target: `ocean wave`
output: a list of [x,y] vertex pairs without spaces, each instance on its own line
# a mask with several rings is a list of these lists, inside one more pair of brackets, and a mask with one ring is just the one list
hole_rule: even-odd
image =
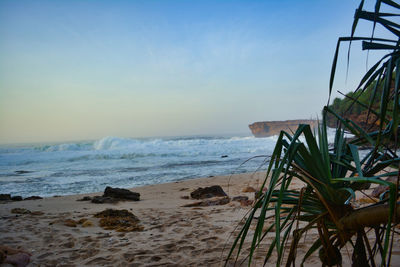
[[184,138],[148,139],[136,139],[116,137],[106,137],[94,142],[93,147],[94,150],[104,150],[131,149],[129,150],[135,149],[143,151],[147,150],[150,151],[155,151],[159,148],[165,148],[164,154],[169,154],[165,152],[169,149],[179,149],[189,147],[194,147],[210,145],[221,145],[226,143],[239,142],[246,142],[250,140],[256,138],[249,136],[246,137],[231,137],[227,138],[219,137],[190,137]]
[[140,143],[141,141],[134,139],[115,137],[106,137],[97,141],[93,144],[93,148],[96,150],[109,150],[125,148],[131,147]]
[[253,136],[248,136],[244,137],[232,137],[228,140],[236,141],[245,140],[255,139],[255,137]]
[[62,143],[64,144],[47,145],[39,146],[34,148],[34,150],[38,151],[47,152],[68,151],[80,151],[88,149],[88,144],[86,143]]
[[[88,141],[42,144],[34,144],[15,147],[1,147],[0,152],[0,193],[11,193],[25,196],[35,194],[44,196],[102,191],[106,185],[124,187],[132,187],[147,184],[161,183],[197,177],[256,171],[260,166],[265,167],[269,158],[255,157],[261,155],[270,155],[274,148],[278,136],[259,138],[251,136],[204,136],[182,137],[152,138],[125,138],[108,136],[95,141]],[[334,132],[327,130],[331,141],[334,137]],[[22,170],[28,170],[33,172],[16,175]]]
[[192,150],[207,146],[219,146],[246,143],[250,142],[255,143],[262,143],[274,140],[278,137],[256,138],[252,136],[237,137],[202,137],[204,136],[195,137],[155,139],[139,139],[108,136],[93,142],[86,142],[68,143],[49,145],[44,145],[34,148],[35,151],[47,152],[70,151],[99,151],[114,150],[127,151],[128,158],[131,158],[131,153],[135,153],[133,157],[137,157],[143,154],[146,156],[151,156],[151,154],[163,155],[167,155],[167,156],[177,150],[181,151],[185,148],[191,148]]

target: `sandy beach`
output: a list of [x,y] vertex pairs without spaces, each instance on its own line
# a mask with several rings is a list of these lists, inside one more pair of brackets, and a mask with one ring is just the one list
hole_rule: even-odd
[[[199,201],[189,198],[191,192],[200,187],[220,185],[231,199],[236,196],[247,196],[250,200],[254,199],[254,192],[242,192],[248,186],[258,188],[264,179],[265,173],[254,173],[194,179],[170,183],[131,188],[132,191],[140,193],[140,201],[121,201],[115,204],[95,204],[88,201],[76,201],[86,196],[102,195],[102,193],[56,197],[34,200],[19,201],[0,204],[0,226],[1,244],[25,250],[32,254],[30,266],[221,266],[232,242],[231,234],[250,208],[243,203],[232,201],[225,205],[190,207],[182,206]],[[94,218],[95,214],[109,208],[128,210],[139,218],[143,231],[123,232],[102,229],[99,225],[99,218]],[[299,245],[298,252],[299,260],[312,240],[316,238],[316,233],[310,233]],[[399,240],[395,240],[393,255],[393,266],[399,265]],[[252,265],[261,267],[265,250],[260,248]],[[316,253],[306,261],[306,266],[321,266]],[[30,214],[15,214],[11,212],[15,207],[30,210]],[[344,260],[344,266],[350,266],[351,252]],[[66,225],[69,220],[86,222],[70,226]],[[275,264],[273,258],[268,263]]]

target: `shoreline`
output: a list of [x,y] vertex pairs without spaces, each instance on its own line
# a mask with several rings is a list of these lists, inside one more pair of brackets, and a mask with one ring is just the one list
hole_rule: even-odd
[[21,148],[0,149],[0,157],[4,159],[0,168],[1,185],[0,194],[11,194],[15,196],[28,197],[34,195],[44,197],[50,197],[54,195],[68,195],[101,191],[108,185],[115,187],[125,188],[201,177],[228,175],[232,173],[243,173],[255,171],[265,162],[260,158],[249,160],[253,157],[270,153],[274,144],[273,139],[258,139],[246,136],[242,137],[234,136],[232,137],[207,137],[149,140],[143,140],[115,137],[106,137],[87,143],[63,143],[55,145],[44,145],[39,147],[29,146]]
[[[140,201],[121,201],[115,204],[96,204],[84,201],[76,201],[84,196],[95,196],[103,193],[82,194],[5,203],[0,205],[0,239],[3,245],[25,250],[32,254],[30,266],[183,266],[221,266],[222,255],[226,256],[233,241],[231,234],[236,235],[240,229],[240,221],[252,207],[232,200],[235,196],[247,196],[250,200],[254,199],[254,192],[242,192],[249,186],[256,188],[261,186],[266,172],[258,172],[223,176],[190,179],[182,181],[137,187],[130,190],[141,194]],[[125,209],[133,213],[140,221],[138,225],[144,229],[140,231],[124,232],[103,229],[99,225],[100,218],[94,218],[95,214],[110,208],[120,210]],[[223,205],[207,206],[185,207],[182,206],[199,201],[188,198],[195,189],[219,184],[231,199],[229,203]],[[306,252],[310,244],[319,234],[310,230],[305,240],[298,244],[298,260]],[[251,266],[262,266],[265,250],[265,245],[256,252]],[[400,262],[400,241],[395,241],[393,249],[393,262]],[[306,266],[322,266],[315,252],[306,262]],[[10,212],[16,208],[30,210],[31,214],[15,214]],[[351,257],[344,257],[343,266],[351,266]],[[75,221],[86,220],[85,223],[66,226],[71,220]],[[266,244],[270,244],[272,234],[267,234]],[[252,240],[246,240],[244,245],[245,251]],[[274,264],[274,255],[267,264]],[[303,187],[299,181],[295,186]]]
[[[247,172],[231,174],[213,175],[206,177],[199,177],[189,178],[178,180],[173,181],[156,183],[131,187],[121,187],[119,188],[124,188],[133,191],[137,189],[155,186],[165,185],[184,182],[188,181],[197,180],[201,180],[212,179],[216,178],[216,180],[228,179],[229,177],[245,175],[243,176],[255,176],[253,175],[259,176],[259,173],[265,174],[267,171],[258,171],[256,172]],[[16,196],[20,196],[24,199],[20,201],[30,201],[24,198],[39,196],[43,199],[51,199],[63,197],[84,196],[90,196],[99,195],[103,194],[103,191],[94,191],[96,192],[91,192],[72,194],[62,195],[53,195],[49,196],[45,195],[25,195],[27,196],[16,194],[11,194],[7,192],[0,193],[1,194],[9,194],[13,197]],[[18,201],[11,201],[6,203],[20,202]],[[5,203],[0,201],[0,205]],[[104,188],[108,186],[106,185]],[[118,187],[120,186],[116,186],[114,187]],[[107,185],[110,186],[112,185]]]
[[[242,207],[239,202],[231,202],[225,205],[198,207],[182,207],[199,200],[183,198],[199,187],[218,185],[231,197],[242,195],[253,199],[254,193],[241,193],[245,186],[260,186],[265,175],[263,172],[203,178],[197,178],[168,183],[130,188],[131,191],[141,193],[140,202],[122,201],[115,204],[97,204],[77,200],[85,196],[95,196],[103,193],[81,194],[11,202],[0,204],[0,229],[3,245],[26,250],[32,254],[30,266],[42,265],[47,266],[61,265],[66,266],[166,266],[170,265],[186,266],[190,265],[209,266],[219,266],[221,254],[229,235],[247,211],[249,206]],[[120,232],[102,229],[99,225],[99,219],[93,217],[94,214],[109,208],[128,210],[138,217],[145,230],[137,232]],[[64,222],[71,219],[77,221],[85,217],[94,224],[90,227],[71,227],[65,226]],[[32,214],[14,214],[10,212],[15,208],[28,209]],[[32,215],[35,211],[39,215]]]

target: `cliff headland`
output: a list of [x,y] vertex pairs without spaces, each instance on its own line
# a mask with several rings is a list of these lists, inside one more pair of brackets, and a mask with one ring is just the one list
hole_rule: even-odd
[[292,131],[295,132],[299,124],[308,124],[313,128],[317,126],[318,122],[317,120],[287,120],[285,121],[270,121],[256,122],[252,124],[249,125],[249,127],[255,137],[266,137],[276,135],[278,135],[280,132],[282,130],[290,132]]

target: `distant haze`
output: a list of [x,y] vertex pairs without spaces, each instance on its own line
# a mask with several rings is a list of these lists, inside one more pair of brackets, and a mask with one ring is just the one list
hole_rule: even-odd
[[[251,135],[247,125],[255,121],[270,120],[307,119],[318,116],[322,107],[327,102],[329,74],[337,38],[349,34],[354,10],[358,5],[358,1],[143,1],[15,1],[2,0],[0,4],[0,143],[33,142],[92,139],[108,136],[133,137],[241,133]],[[339,89],[346,91],[351,89],[365,67],[352,64],[350,70],[350,78],[346,84],[343,72],[337,82]],[[345,69],[344,52],[338,68]]]

